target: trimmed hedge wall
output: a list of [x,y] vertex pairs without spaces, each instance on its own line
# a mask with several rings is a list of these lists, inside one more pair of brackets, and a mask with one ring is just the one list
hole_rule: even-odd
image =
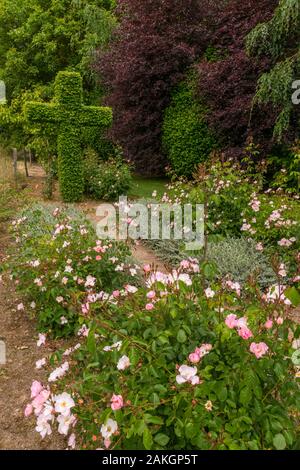
[[181,83],[173,94],[170,105],[165,112],[163,126],[162,142],[163,148],[167,155],[170,165],[177,176],[191,177],[198,164],[206,160],[210,153],[218,145],[212,132],[207,125],[205,117],[207,111],[205,107],[194,99],[193,85],[191,81]]
[[96,128],[100,132],[111,125],[112,121],[112,110],[109,108],[90,106],[83,106],[82,101],[83,92],[82,79],[79,73],[71,72],[61,72],[56,76],[55,87],[55,97],[54,102],[49,104],[37,103],[27,103],[25,106],[25,113],[29,121],[33,123],[51,122],[57,124],[58,134],[57,146],[58,152],[58,171],[61,196],[65,202],[76,202],[81,200],[84,190],[83,164],[82,157],[82,144],[83,140],[82,131],[83,128]]

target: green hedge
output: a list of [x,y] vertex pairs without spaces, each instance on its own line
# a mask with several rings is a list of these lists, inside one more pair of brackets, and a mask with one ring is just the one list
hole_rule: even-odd
[[176,89],[172,97],[170,106],[166,109],[164,117],[162,141],[164,151],[166,152],[170,164],[174,172],[179,176],[183,176],[190,177],[199,163],[205,161],[211,152],[216,146],[216,140],[208,126],[205,118],[207,109],[194,99],[193,84],[189,81],[180,84]]
[[58,171],[60,186],[60,190],[62,197],[65,202],[76,202],[81,200],[84,190],[83,164],[82,157],[82,148],[84,140],[82,134],[83,129],[93,128],[98,130],[99,133],[111,125],[112,119],[112,110],[108,108],[92,106],[83,106],[83,92],[82,79],[79,73],[72,72],[59,72],[55,81],[55,98],[54,102],[49,104],[39,103],[27,103],[25,109],[26,116],[30,122],[37,123],[48,122],[56,124],[58,132],[57,149],[58,147]]

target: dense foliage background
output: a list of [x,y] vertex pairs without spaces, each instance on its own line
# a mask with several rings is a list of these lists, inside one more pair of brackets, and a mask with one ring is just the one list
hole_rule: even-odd
[[[257,148],[256,161],[271,156],[272,167],[270,173],[277,171],[278,162],[283,162],[293,172],[298,161],[290,149],[299,133],[299,108],[291,101],[293,81],[299,78],[299,44],[300,8],[298,0],[262,0],[258,9],[256,0],[224,0],[216,3],[211,0],[88,0],[32,1],[0,0],[0,79],[6,82],[9,102],[0,108],[1,142],[19,148],[30,146],[44,161],[56,154],[56,129],[51,127],[33,128],[24,121],[23,104],[29,99],[42,99],[48,101],[53,97],[53,85],[56,74],[61,70],[79,71],[83,75],[86,104],[98,104],[104,102],[113,108],[114,118],[109,141],[97,132],[85,131],[84,147],[93,147],[105,160],[112,156],[116,144],[134,164],[137,172],[147,175],[163,174],[168,163],[180,175],[191,176],[193,166],[209,157],[211,146],[206,144],[207,133],[202,130],[208,125],[210,133],[215,135],[225,156],[242,160],[245,148],[251,141]],[[196,84],[181,117],[194,115],[194,131],[189,134],[190,147],[186,147],[186,134],[176,131],[176,122],[170,127],[170,109],[174,108],[174,97],[178,86],[187,81],[192,69]],[[174,149],[184,149],[185,170],[174,165]],[[164,130],[169,127],[170,134],[167,139]],[[204,124],[197,127],[197,120]],[[203,117],[203,105],[207,111]]]

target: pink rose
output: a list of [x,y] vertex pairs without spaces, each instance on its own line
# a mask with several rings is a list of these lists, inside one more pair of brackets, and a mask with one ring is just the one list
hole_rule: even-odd
[[271,329],[273,326],[273,321],[270,319],[268,319],[265,324],[265,328],[267,329]]
[[243,338],[245,340],[249,339],[249,338],[253,337],[253,335],[251,331],[251,330],[246,327],[242,327],[240,328],[239,328],[238,332],[239,336]]
[[24,411],[24,416],[27,417],[28,417],[32,414],[33,410],[33,406],[31,404],[27,404],[27,405]]
[[109,439],[105,439],[104,441],[104,445],[107,450],[109,448],[111,444],[111,440]]
[[156,295],[155,291],[149,291],[147,294],[147,298],[149,299],[153,299],[157,296]]
[[39,395],[39,394],[43,389],[43,387],[40,382],[34,380],[31,386],[31,398],[34,398]]
[[278,317],[276,320],[276,322],[278,325],[282,325],[284,321],[282,317]]
[[36,396],[32,402],[32,405],[35,410],[36,414],[39,414],[44,404],[48,399],[50,395],[50,391],[49,391],[45,389],[41,391],[38,396]]
[[154,307],[153,303],[148,303],[145,308],[146,308],[147,311],[150,311],[154,309]]
[[145,273],[147,273],[151,272],[151,266],[149,264],[145,264],[147,265],[144,265],[143,269]]
[[256,357],[258,359],[265,355],[269,349],[267,345],[263,342],[259,343],[256,343],[252,342],[250,346],[250,352],[252,352]]
[[121,395],[116,395],[114,393],[111,399],[111,406],[112,410],[117,410],[121,409],[124,405],[123,398]]
[[237,325],[237,316],[235,314],[231,314],[227,316],[225,320],[225,324],[231,329],[235,328]]
[[193,352],[195,353],[191,353],[189,356],[189,360],[190,362],[195,364],[200,362],[200,357],[197,353]]

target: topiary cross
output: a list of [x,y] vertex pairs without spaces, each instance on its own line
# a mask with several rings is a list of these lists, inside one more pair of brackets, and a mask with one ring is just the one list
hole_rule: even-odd
[[82,156],[81,139],[81,128],[86,127],[99,127],[100,130],[109,127],[112,122],[112,109],[107,107],[83,106],[83,90],[82,79],[79,73],[62,71],[58,73],[55,82],[55,100],[51,103],[42,103],[28,102],[25,106],[25,114],[29,122],[42,124],[41,123],[45,122],[57,125],[58,131],[57,147],[58,155],[58,171],[61,196],[65,202],[76,202],[80,200],[82,196],[84,188]]

